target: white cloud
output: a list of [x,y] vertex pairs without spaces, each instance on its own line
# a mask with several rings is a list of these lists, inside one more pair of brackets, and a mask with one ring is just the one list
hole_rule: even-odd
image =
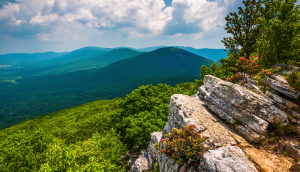
[[9,3],[8,1],[8,5],[4,5],[3,8],[0,9],[0,23],[13,22],[15,22],[16,21],[15,14],[16,13],[19,11],[19,7],[18,4]]
[[165,5],[163,0],[108,0],[104,1],[94,0],[81,0],[77,1],[69,0],[58,0],[54,1],[48,1],[36,16],[31,18],[30,23],[37,25],[50,25],[55,23],[64,22],[84,24],[87,24],[87,26],[102,30],[105,29],[111,29],[134,28],[140,33],[149,32],[156,34],[162,31],[167,21],[171,19],[171,8],[167,8],[162,11]]
[[225,17],[228,13],[230,9],[231,10],[242,3],[237,0],[219,0],[212,2],[205,0],[173,0],[172,5],[172,20],[169,21],[166,26],[164,32],[166,34],[172,35],[178,33],[190,34],[191,33],[197,33],[215,30],[223,30],[225,23]]
[[37,38],[43,41],[49,41],[50,40],[49,35],[50,34],[42,33],[38,33],[40,34],[36,34]]

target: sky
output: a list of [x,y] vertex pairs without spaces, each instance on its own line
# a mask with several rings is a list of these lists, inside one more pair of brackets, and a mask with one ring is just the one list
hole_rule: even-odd
[[70,51],[88,46],[106,47],[110,48],[122,46],[136,48],[141,48],[153,46],[188,46],[196,48],[225,48],[221,42],[222,38],[230,36],[225,32],[225,16],[232,12],[237,11],[237,7],[242,6],[242,0],[0,0],[0,54],[13,53],[26,53],[45,52],[49,51],[58,52]]

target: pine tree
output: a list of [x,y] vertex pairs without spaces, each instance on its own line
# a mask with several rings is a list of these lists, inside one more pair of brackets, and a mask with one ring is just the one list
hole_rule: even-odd
[[224,43],[226,49],[229,49],[231,54],[234,54],[236,58],[243,55],[248,60],[252,52],[256,52],[256,39],[260,33],[261,28],[258,24],[258,19],[260,15],[261,0],[244,0],[243,3],[245,7],[244,10],[242,7],[238,7],[238,13],[234,12],[226,16],[225,20],[227,21],[225,30],[233,36],[231,37],[227,37],[223,38],[222,42]]

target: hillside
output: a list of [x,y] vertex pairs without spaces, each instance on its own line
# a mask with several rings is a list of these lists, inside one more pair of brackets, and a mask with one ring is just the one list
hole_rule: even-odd
[[[60,74],[82,70],[94,69],[95,68],[100,68],[117,61],[128,58],[143,54],[143,52],[136,51],[126,48],[113,49],[93,47],[84,47],[86,48],[79,49],[63,55],[55,58],[46,58],[47,53],[40,53],[34,58],[20,55],[16,60],[22,61],[27,60],[26,63],[9,63],[7,63],[12,65],[4,65],[0,66],[0,81],[12,82],[14,83],[16,79],[32,76],[37,76],[55,74]],[[7,57],[14,54],[8,54],[2,57]],[[29,59],[34,59],[32,60],[28,60]]]
[[139,86],[149,84],[155,85],[159,83],[166,83],[173,86],[179,83],[193,81],[197,78],[199,78],[200,68],[203,65],[211,65],[212,61],[188,52],[184,50],[176,48],[163,48],[158,50],[130,58],[118,61],[100,69],[95,69],[72,72],[64,74],[30,77],[15,80],[19,84],[5,83],[0,83],[0,94],[2,98],[0,101],[1,114],[0,116],[1,120],[0,127],[19,121],[24,120],[43,114],[55,111],[61,109],[101,99],[111,99],[117,97],[124,97]]
[[[25,65],[37,63],[44,61],[51,60],[57,57],[62,56],[67,54],[67,52],[60,53],[50,52],[47,52],[43,53],[35,53],[31,54],[21,53],[15,53],[0,55],[0,65],[15,66]],[[1,66],[0,68],[1,70]]]
[[[60,74],[82,70],[86,70],[90,69],[99,68],[106,66],[117,61],[143,54],[144,53],[125,48],[121,48],[119,49],[115,49],[108,51],[104,51],[100,50],[94,51],[89,50],[81,52],[78,54],[75,53],[76,51],[73,52],[54,61],[57,64],[40,67],[37,67],[25,70],[15,74],[22,77],[35,76],[54,74]],[[49,61],[45,63],[49,64]],[[67,60],[68,62],[63,62]],[[44,65],[46,64],[41,64]]]
[[[87,168],[86,164],[100,164],[103,171],[114,170],[119,171],[123,169],[119,167],[120,162],[119,158],[126,152],[126,148],[120,140],[116,132],[109,123],[110,118],[109,114],[117,110],[120,99],[102,100],[66,109],[31,120],[25,122],[21,124],[0,131],[0,166],[2,172],[15,171],[37,171],[41,168],[47,169],[46,163],[51,166],[58,166],[62,171],[67,171],[62,168],[72,168],[71,172]],[[56,153],[64,149],[60,156],[56,156]],[[90,162],[90,157],[97,160]],[[67,157],[71,154],[73,158]],[[85,171],[91,171],[87,169]]]
[[[224,49],[210,49],[206,48],[198,49],[190,47],[176,46],[174,46],[174,47],[182,49],[195,54],[206,58],[213,61],[218,62],[216,61],[227,57],[227,52],[224,51]],[[138,49],[136,50],[140,51],[144,51],[148,52],[157,50],[158,49],[167,47],[169,46],[155,46],[153,47],[149,47]]]

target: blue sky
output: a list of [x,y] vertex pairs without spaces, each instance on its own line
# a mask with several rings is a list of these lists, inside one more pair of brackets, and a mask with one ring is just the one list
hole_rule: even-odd
[[139,48],[164,45],[169,46],[190,46],[196,48],[224,48],[221,42],[222,38],[228,36],[224,29],[225,23],[224,17],[232,11],[236,11],[238,6],[242,6],[242,0],[133,0],[0,0],[0,54],[21,52],[28,53],[52,51],[56,52],[69,51],[87,46],[112,47],[126,46],[128,47]]

